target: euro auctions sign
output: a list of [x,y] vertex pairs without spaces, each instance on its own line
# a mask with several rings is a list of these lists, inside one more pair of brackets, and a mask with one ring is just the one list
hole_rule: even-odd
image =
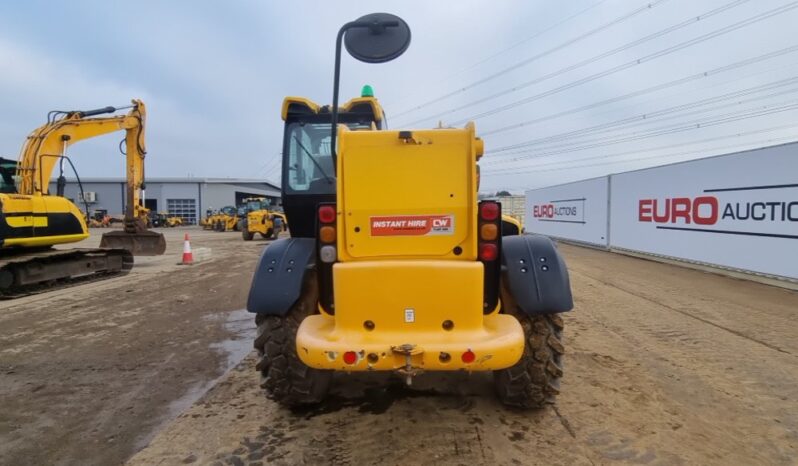
[[585,223],[584,216],[585,198],[574,199],[553,200],[546,203],[533,206],[532,211],[533,217],[542,221],[555,221],[562,222]]
[[608,199],[608,177],[603,177],[526,191],[525,214],[524,219],[526,231],[564,239],[607,247]]
[[[798,188],[798,184],[785,185],[743,186],[708,189],[703,190],[703,195],[693,197],[651,198],[638,200],[638,221],[656,224],[656,229],[681,230],[691,232],[786,238],[798,239],[798,198],[790,198],[790,190]],[[789,224],[795,225],[794,233]]]
[[750,151],[669,165],[611,176],[611,194],[610,247],[644,252],[789,278],[798,279],[798,143]]

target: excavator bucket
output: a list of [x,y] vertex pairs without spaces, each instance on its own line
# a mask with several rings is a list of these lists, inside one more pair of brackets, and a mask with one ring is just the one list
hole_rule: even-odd
[[143,231],[132,233],[124,231],[114,231],[103,234],[100,245],[100,248],[125,249],[131,252],[133,256],[152,256],[165,254],[166,244],[165,238],[162,234],[151,231]]

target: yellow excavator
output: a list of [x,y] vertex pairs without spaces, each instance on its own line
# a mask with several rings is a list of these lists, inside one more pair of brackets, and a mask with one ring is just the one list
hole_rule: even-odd
[[[166,245],[163,235],[146,230],[147,209],[143,207],[141,194],[144,190],[144,159],[146,152],[144,143],[146,112],[144,103],[134,99],[127,114],[101,117],[95,116],[113,113],[121,109],[110,107],[86,111],[54,111],[49,113],[47,123],[33,131],[27,138],[15,167],[3,166],[3,183],[0,190],[0,297],[11,297],[33,293],[65,282],[95,278],[130,271],[134,255],[159,255],[164,253]],[[56,245],[77,242],[86,239],[89,235],[83,212],[64,195],[65,182],[64,173],[65,163],[73,164],[67,156],[67,149],[74,143],[117,131],[125,131],[125,143],[127,192],[124,229],[103,234],[99,249],[52,249]],[[55,196],[48,191],[51,176],[56,167],[60,167]]]

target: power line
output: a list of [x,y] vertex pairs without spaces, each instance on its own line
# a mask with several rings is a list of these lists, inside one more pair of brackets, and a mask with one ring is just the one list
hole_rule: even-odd
[[[555,23],[512,45],[501,50],[489,56],[482,59],[477,62],[462,69],[443,79],[447,80],[479,66],[531,40],[540,36],[553,29],[562,25],[571,20],[576,18],[606,2],[608,0],[599,0],[599,1],[571,15],[566,17]],[[412,111],[413,110],[408,110],[395,116],[398,117],[405,113]]]
[[[762,145],[777,142],[797,142],[795,136],[786,136],[788,137],[774,138],[750,142],[744,145],[737,144],[717,147],[695,151],[689,151],[671,154],[663,154],[645,157],[641,157],[616,161],[603,162],[571,167],[561,167],[538,170],[534,170],[534,173],[549,172],[578,169],[590,168],[594,167],[647,160],[667,158],[681,156],[717,151],[725,151],[722,153],[711,154],[703,157],[692,158],[687,160],[698,160],[719,155],[723,155],[728,149],[733,149],[730,153],[740,152],[743,150],[750,150],[762,147]],[[516,172],[519,173],[533,173],[531,172]],[[798,126],[793,125],[792,128],[798,128]],[[748,149],[741,149],[746,146]]]
[[[564,139],[579,137],[592,133],[618,127],[628,127],[651,123],[703,113],[783,95],[798,91],[798,88],[769,94],[749,99],[741,100],[688,113],[678,114],[684,111],[727,100],[733,99],[783,87],[798,83],[798,77],[793,77],[696,101],[678,105],[617,120],[585,128],[578,129],[540,138],[533,139],[491,150],[487,153],[493,154],[519,148],[549,143]],[[665,115],[672,115],[667,118],[661,118],[651,122],[651,120]]]
[[[530,125],[552,120],[565,116],[592,109],[662,90],[718,74],[730,71],[798,51],[798,45],[790,47],[761,55],[727,65],[721,67],[698,73],[644,89],[579,107],[555,113],[496,129],[481,132],[482,137],[524,127]],[[752,75],[760,74],[760,71]]]
[[552,78],[580,68],[647,42],[661,37],[731,9],[749,1],[750,0],[735,0],[729,3],[699,15],[691,17],[683,21],[600,54],[591,57],[560,69],[514,86],[462,105],[410,123],[411,126],[424,121],[456,112],[521,90]]
[[[578,163],[584,161],[617,157],[623,156],[670,149],[687,146],[712,142],[732,138],[741,137],[788,129],[795,128],[795,123],[790,124],[728,135],[711,137],[695,141],[674,144],[670,144],[652,148],[644,149],[638,149],[601,155],[569,160],[561,160],[517,167],[492,169],[488,168],[480,171],[484,175],[494,174],[501,175],[506,174],[527,173],[536,172],[538,167],[555,166],[565,164]],[[695,150],[684,152],[689,153],[695,152]],[[788,138],[795,138],[795,136],[791,136]]]
[[798,8],[798,2],[790,2],[790,3],[769,11],[744,20],[656,52],[606,70],[541,93],[483,112],[465,118],[451,123],[453,125],[458,125],[473,120],[496,114],[558,93],[613,74],[673,53],[686,48],[737,30],[755,23],[786,12]]
[[763,116],[798,109],[798,99],[789,104],[771,108],[766,106],[756,109],[747,109],[742,112],[733,112],[716,117],[712,120],[701,120],[679,125],[672,125],[660,128],[656,128],[643,132],[636,132],[620,135],[599,138],[591,142],[583,141],[583,146],[555,150],[543,149],[549,152],[546,152],[517,157],[509,160],[517,161],[579,151],[594,148],[634,141],[659,136],[684,132]]
[[629,19],[639,14],[650,10],[668,0],[654,0],[646,5],[624,14],[604,24],[576,37],[506,68],[456,90],[394,115],[394,119],[410,113],[427,106],[441,101],[496,78],[508,72],[519,68],[551,54],[556,52]]
[[273,156],[262,163],[256,173],[261,174],[259,173],[264,173],[268,174],[274,171],[277,167],[281,161],[281,153],[277,153],[273,155]]

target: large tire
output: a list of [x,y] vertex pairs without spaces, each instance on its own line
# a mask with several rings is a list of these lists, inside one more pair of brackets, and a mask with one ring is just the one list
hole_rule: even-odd
[[316,312],[318,292],[314,274],[309,273],[301,296],[284,317],[260,315],[256,316],[257,334],[254,344],[260,358],[255,368],[261,372],[261,385],[272,399],[290,407],[319,403],[324,399],[329,389],[333,371],[321,370],[308,367],[299,358],[296,351],[296,336],[298,327],[304,318]]
[[248,229],[242,229],[242,236],[244,241],[251,241],[254,237],[254,233],[248,231]]
[[494,372],[494,382],[498,397],[505,405],[523,408],[540,408],[553,403],[560,390],[560,380],[563,374],[563,359],[564,347],[562,343],[563,322],[561,317],[557,314],[528,316],[518,308],[505,291],[503,295],[504,312],[515,316],[523,328],[525,336],[525,347],[521,359],[514,366]]

